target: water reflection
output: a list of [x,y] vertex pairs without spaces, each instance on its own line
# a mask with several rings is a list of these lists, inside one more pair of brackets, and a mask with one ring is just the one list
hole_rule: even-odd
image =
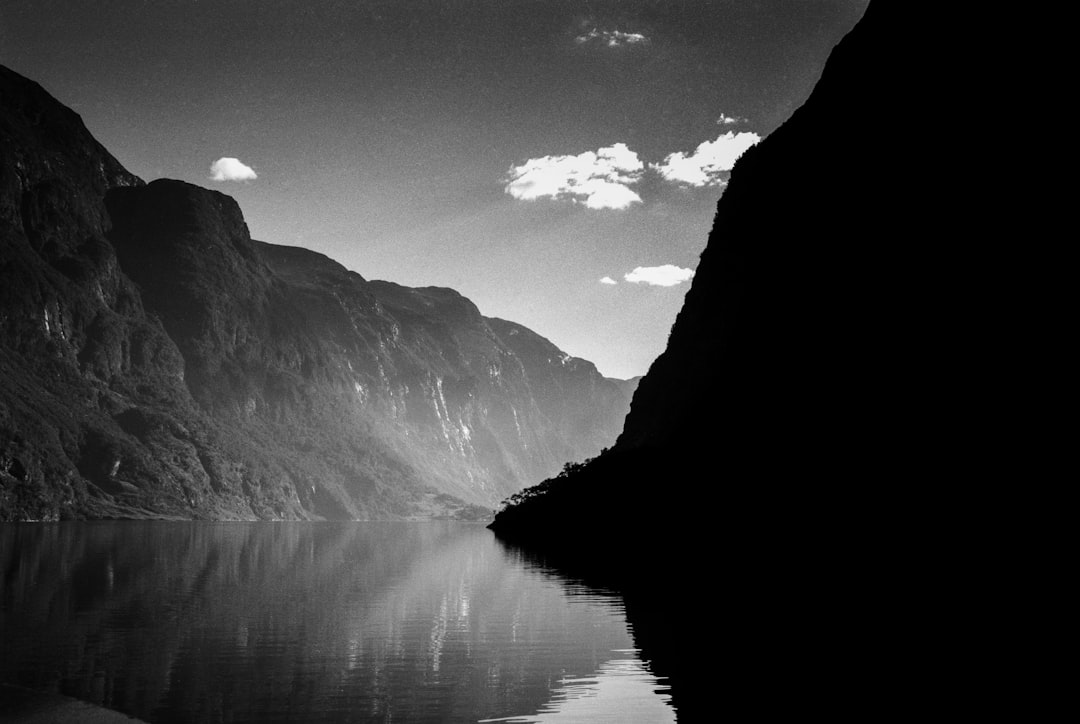
[[659,724],[676,721],[674,710],[670,706],[667,686],[657,686],[657,680],[638,658],[636,649],[612,652],[628,656],[603,663],[594,675],[579,677],[565,677],[559,682],[551,700],[535,715],[482,720],[486,722],[506,722],[513,724],[605,723],[620,724],[627,722],[649,722]]
[[0,680],[75,696],[153,721],[474,721],[481,719],[527,721],[600,720],[629,700],[635,703],[612,720],[633,721],[626,712],[651,711],[638,721],[665,721],[658,712],[670,712],[656,682],[635,655],[619,597],[568,585],[510,555],[482,527],[450,524],[240,524],[122,522],[0,526]]

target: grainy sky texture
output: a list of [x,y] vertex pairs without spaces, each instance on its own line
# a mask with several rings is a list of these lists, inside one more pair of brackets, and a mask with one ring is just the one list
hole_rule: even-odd
[[370,279],[453,287],[477,303],[482,313],[521,322],[573,354],[593,361],[608,376],[642,375],[663,347],[695,268],[729,169],[737,154],[781,124],[812,90],[830,49],[860,17],[868,0],[636,0],[577,2],[566,0],[304,0],[5,0],[0,6],[0,62],[38,82],[81,115],[91,132],[130,170],[145,179],[176,178],[224,191],[238,199],[254,238],[319,250]]

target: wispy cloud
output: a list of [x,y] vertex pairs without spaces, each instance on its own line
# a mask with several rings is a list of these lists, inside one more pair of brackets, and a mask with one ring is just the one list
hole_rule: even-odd
[[669,287],[677,285],[688,280],[693,277],[695,271],[670,264],[651,267],[638,267],[623,276],[627,282],[638,283],[643,283],[651,285]]
[[591,41],[611,47],[617,47],[625,45],[634,45],[648,43],[648,38],[644,35],[640,33],[631,33],[614,30],[601,30],[594,28],[587,33],[580,35],[575,38],[575,42],[579,44],[587,43]]
[[644,167],[637,154],[621,142],[610,146],[576,155],[548,156],[530,159],[520,166],[512,166],[509,171],[505,192],[520,200],[555,199],[570,199],[591,209],[624,209],[635,203],[641,203],[641,197],[629,187],[639,181]]
[[210,168],[211,174],[210,178],[215,181],[246,181],[255,180],[257,176],[256,172],[249,166],[241,162],[239,159],[231,157],[222,157],[212,163]]
[[609,285],[616,285],[618,282],[609,276],[604,276],[598,281],[602,284]]
[[666,180],[691,186],[723,185],[724,181],[721,175],[730,171],[739,157],[748,149],[760,141],[761,137],[751,132],[729,132],[712,141],[702,142],[694,152],[688,155],[682,152],[670,153],[661,164],[649,164]]
[[716,122],[719,125],[734,125],[746,122],[745,118],[729,116],[721,113]]

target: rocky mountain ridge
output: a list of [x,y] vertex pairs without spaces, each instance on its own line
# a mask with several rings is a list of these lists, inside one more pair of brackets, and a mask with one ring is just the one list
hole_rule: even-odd
[[89,134],[78,117],[32,82],[0,66],[0,426],[0,520],[119,517],[311,519],[477,517],[523,486],[552,475],[568,461],[596,454],[617,437],[634,383],[604,378],[590,362],[570,357],[520,324],[483,317],[473,304],[453,290],[370,281],[316,252],[252,240],[236,201],[223,194],[178,181],[160,180],[146,184],[128,172]]

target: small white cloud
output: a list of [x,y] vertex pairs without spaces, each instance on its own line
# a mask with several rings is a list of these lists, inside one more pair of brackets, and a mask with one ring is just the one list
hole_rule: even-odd
[[581,192],[586,194],[585,207],[592,209],[624,209],[635,203],[643,202],[640,196],[626,186],[619,183],[596,179],[591,179],[580,187]]
[[716,122],[719,125],[733,125],[746,122],[746,118],[728,116],[722,113],[721,113]]
[[215,181],[246,181],[255,180],[257,176],[256,172],[250,167],[240,161],[239,159],[231,157],[222,157],[212,163],[210,168],[211,174],[210,178]]
[[644,35],[640,33],[629,33],[616,30],[601,30],[594,28],[587,33],[580,35],[575,38],[575,42],[579,44],[595,41],[609,47],[618,47],[624,45],[634,45],[648,43],[648,38]]
[[689,155],[679,152],[669,154],[662,163],[649,165],[654,169],[666,180],[693,186],[720,185],[724,183],[721,174],[730,171],[739,157],[748,149],[760,141],[760,136],[752,132],[729,132],[719,136],[716,140],[702,142],[693,153]]
[[624,209],[635,203],[641,203],[641,197],[629,187],[639,181],[644,168],[636,153],[621,142],[610,146],[572,156],[548,156],[531,159],[519,166],[512,166],[509,171],[505,192],[520,200],[535,200],[543,198],[568,199],[592,209]]
[[609,285],[616,285],[618,282],[609,276],[604,276],[598,281],[602,284]]
[[623,276],[627,282],[640,283],[668,287],[677,285],[690,279],[694,274],[693,270],[669,264],[652,267],[638,267]]

